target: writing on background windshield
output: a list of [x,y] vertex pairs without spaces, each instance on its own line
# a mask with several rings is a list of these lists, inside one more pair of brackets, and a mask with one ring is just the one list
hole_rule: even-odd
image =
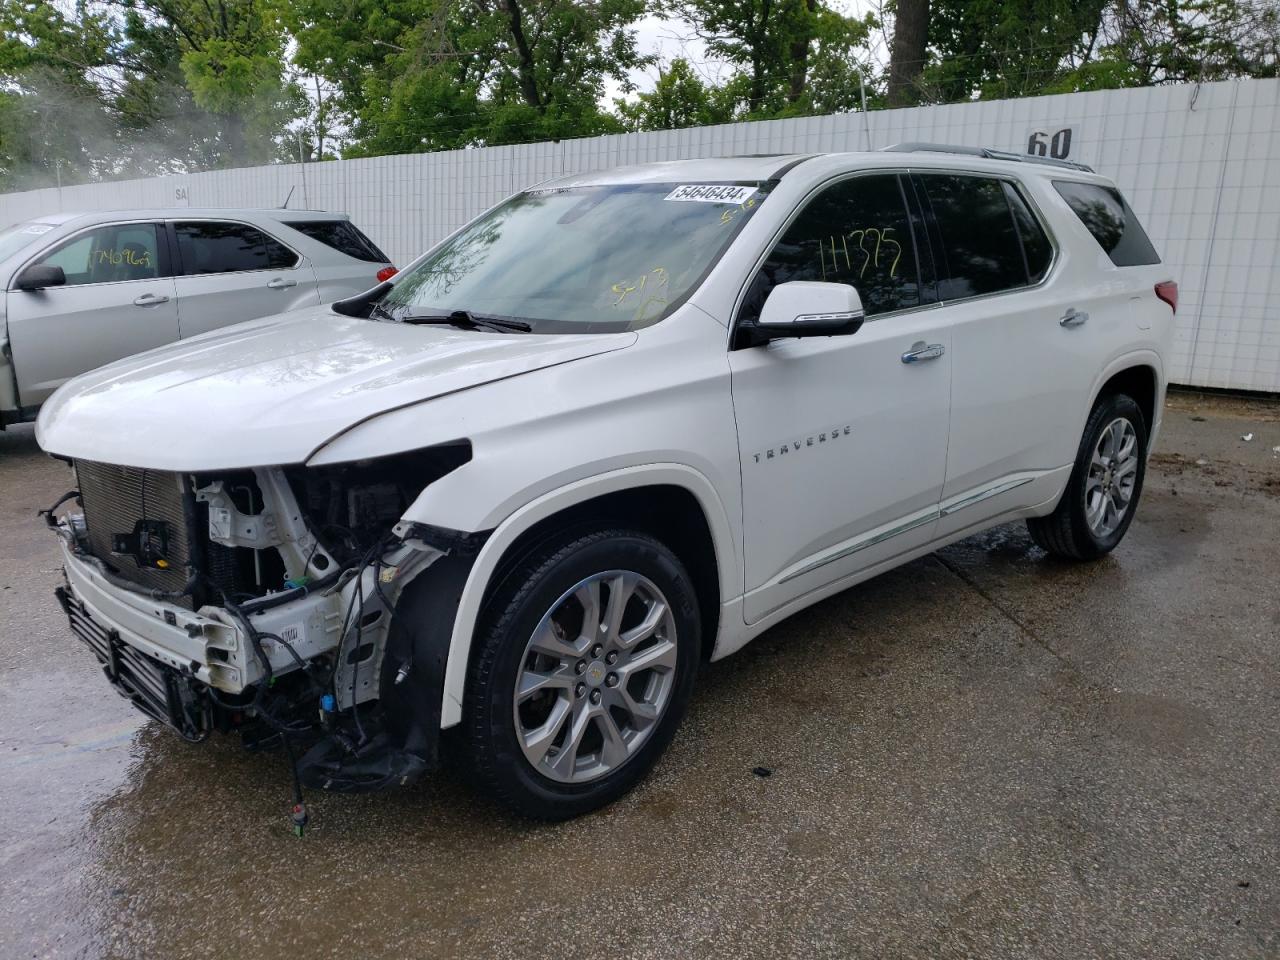
[[758,184],[660,184],[611,185],[533,190],[517,196],[441,246],[430,257],[399,279],[383,306],[417,314],[465,311],[528,320],[537,332],[589,332],[632,329],[662,320],[691,293],[765,197]]

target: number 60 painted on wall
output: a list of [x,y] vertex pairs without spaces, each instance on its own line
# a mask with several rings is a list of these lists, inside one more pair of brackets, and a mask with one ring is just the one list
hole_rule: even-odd
[[1043,131],[1035,131],[1030,134],[1026,151],[1028,155],[1043,157],[1047,156],[1056,159],[1065,159],[1069,156],[1073,137],[1073,130],[1070,126],[1050,134]]

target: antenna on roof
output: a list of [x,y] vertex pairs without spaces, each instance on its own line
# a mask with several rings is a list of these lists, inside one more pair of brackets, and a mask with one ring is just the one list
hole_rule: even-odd
[[287,209],[289,201],[293,193],[296,188],[296,184],[291,186],[289,191],[282,205],[281,204],[281,209]]

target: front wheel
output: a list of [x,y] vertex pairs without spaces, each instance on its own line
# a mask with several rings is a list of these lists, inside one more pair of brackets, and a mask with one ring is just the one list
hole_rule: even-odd
[[566,819],[610,803],[635,786],[664,752],[685,712],[699,660],[699,615],[694,588],[682,564],[661,542],[639,532],[609,530],[565,537],[536,552],[505,578],[488,603],[492,614],[475,638],[467,687],[467,720],[472,764],[483,786],[518,812],[539,819]]
[[1145,420],[1137,403],[1126,394],[1110,394],[1099,399],[1090,415],[1067,487],[1056,509],[1049,516],[1029,519],[1027,524],[1033,540],[1050,554],[1066,558],[1082,560],[1096,559],[1113,550],[1124,536],[1133,518],[1141,494],[1145,473],[1148,436]]

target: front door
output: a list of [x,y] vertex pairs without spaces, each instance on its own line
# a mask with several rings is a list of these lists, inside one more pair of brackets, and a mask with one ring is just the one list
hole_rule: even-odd
[[745,618],[751,624],[796,601],[929,542],[935,525],[946,465],[951,370],[950,333],[939,309],[926,305],[916,238],[907,211],[903,180],[895,173],[856,175],[826,188],[810,201],[776,244],[750,288],[742,313],[756,314],[772,286],[794,279],[851,283],[859,292],[868,318],[859,331],[849,336],[776,340],[765,346],[731,351],[732,388],[742,464],[746,571]]
[[60,266],[66,275],[66,285],[34,290],[10,290],[7,297],[9,337],[21,406],[30,410],[40,405],[66,380],[110,362],[177,340],[177,313],[173,278],[169,274],[157,224],[146,221],[95,226],[64,240],[29,264]]

